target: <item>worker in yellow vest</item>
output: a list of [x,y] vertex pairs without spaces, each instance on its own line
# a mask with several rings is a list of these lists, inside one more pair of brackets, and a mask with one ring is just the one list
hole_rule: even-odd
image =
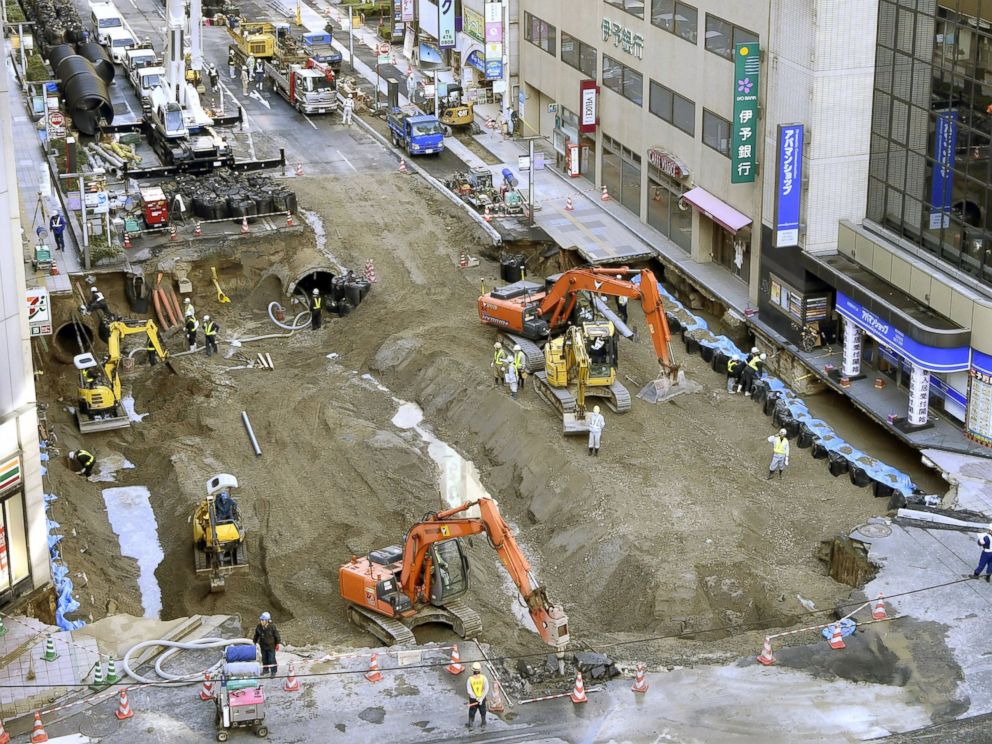
[[494,375],[494,380],[497,386],[503,385],[505,381],[506,369],[507,365],[510,360],[504,352],[501,342],[498,341],[494,343],[494,350],[491,365]]
[[767,441],[773,446],[773,454],[769,469],[768,479],[771,479],[777,470],[781,480],[784,469],[789,464],[790,443],[787,437],[787,432],[784,428],[779,430],[778,434],[768,437]]
[[486,729],[486,717],[487,713],[486,700],[489,690],[489,681],[482,672],[481,664],[477,662],[472,664],[472,675],[468,678],[466,686],[469,702],[469,719],[466,725],[469,729],[473,728],[476,712],[480,715],[482,729]]

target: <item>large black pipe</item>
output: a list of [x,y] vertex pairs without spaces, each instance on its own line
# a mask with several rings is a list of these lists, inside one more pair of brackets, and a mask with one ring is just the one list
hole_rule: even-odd
[[106,83],[98,74],[90,61],[77,54],[62,58],[55,73],[61,82],[61,90],[66,102],[66,109],[76,129],[86,135],[95,135],[99,130],[101,117],[109,124],[113,121],[114,113]]
[[[111,84],[114,78],[116,69],[114,64],[106,48],[98,43],[92,42],[76,44],[77,53],[92,63],[97,73],[104,81],[107,85]],[[54,68],[56,64],[50,60]]]
[[77,52],[72,44],[60,44],[49,48],[47,58],[53,71],[57,70],[60,62],[67,57],[75,55]]

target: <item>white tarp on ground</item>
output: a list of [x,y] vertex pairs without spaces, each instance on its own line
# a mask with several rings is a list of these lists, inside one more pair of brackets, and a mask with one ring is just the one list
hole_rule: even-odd
[[118,535],[122,555],[136,559],[139,568],[138,583],[145,617],[158,619],[162,609],[161,591],[154,573],[164,557],[157,533],[157,523],[150,504],[150,494],[148,488],[143,486],[128,486],[102,490],[111,528]]

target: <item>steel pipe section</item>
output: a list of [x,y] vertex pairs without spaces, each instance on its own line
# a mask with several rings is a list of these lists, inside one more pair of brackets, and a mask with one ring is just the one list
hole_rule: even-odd
[[106,82],[97,72],[92,62],[77,54],[62,58],[56,69],[56,75],[60,80],[62,93],[66,102],[66,110],[77,130],[84,135],[92,136],[98,133],[102,119],[109,124],[113,122],[114,112]]

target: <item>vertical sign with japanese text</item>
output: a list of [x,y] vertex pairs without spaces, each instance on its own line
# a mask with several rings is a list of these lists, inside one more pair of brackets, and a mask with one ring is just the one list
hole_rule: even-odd
[[760,73],[760,50],[758,42],[739,43],[735,47],[734,103],[733,111],[731,161],[731,184],[752,183],[756,180],[758,130],[758,97]]
[[934,157],[935,161],[932,171],[931,198],[931,209],[929,215],[929,229],[936,230],[949,227],[950,223],[949,217],[953,198],[953,187],[957,132],[958,111],[942,111],[937,114],[935,132]]
[[486,2],[484,8],[485,59],[486,73],[486,80],[495,80],[503,78],[503,2]]
[[802,123],[778,126],[778,160],[774,210],[775,210],[775,248],[798,246],[801,209],[803,150],[804,128]]
[[438,41],[440,49],[456,47],[455,14],[455,5],[454,0],[438,0]]
[[595,80],[587,80],[580,80],[579,132],[584,133],[595,133],[598,122],[597,109],[597,95],[599,89]]
[[401,19],[404,23],[413,22],[415,19],[414,4],[414,0],[402,0],[401,5]]

